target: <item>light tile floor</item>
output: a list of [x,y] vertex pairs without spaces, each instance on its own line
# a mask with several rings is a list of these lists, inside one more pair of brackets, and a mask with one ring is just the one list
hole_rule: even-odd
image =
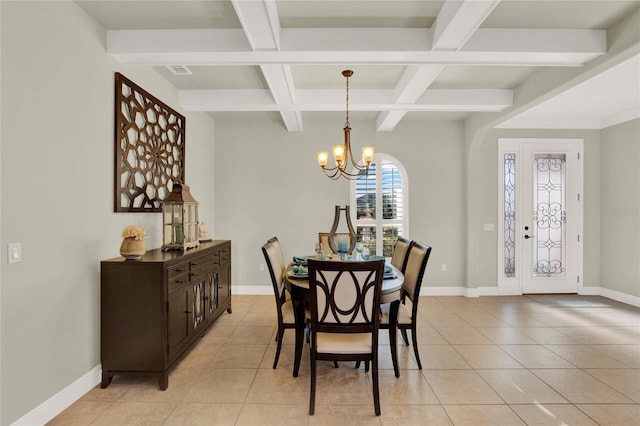
[[382,331],[380,353],[381,417],[374,414],[369,374],[349,363],[343,363],[335,370],[329,362],[319,366],[316,414],[308,417],[309,381],[308,351],[305,347],[299,378],[292,378],[293,331],[286,331],[278,369],[272,369],[275,347],[275,313],[273,296],[233,296],[233,314],[223,314],[201,340],[171,372],[167,391],[160,391],[154,378],[117,376],[107,389],[96,387],[51,421],[51,425],[359,425],[523,425],[640,425],[640,309],[604,298],[599,299],[606,307],[561,308],[548,306],[525,296],[481,297],[421,297],[418,338],[423,370],[417,368],[412,348],[399,345],[400,379],[393,375],[386,331]]

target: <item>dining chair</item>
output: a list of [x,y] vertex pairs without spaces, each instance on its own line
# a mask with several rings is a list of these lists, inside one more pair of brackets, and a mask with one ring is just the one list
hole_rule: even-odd
[[[414,242],[411,246],[407,258],[406,267],[404,273],[404,281],[402,289],[401,300],[397,314],[397,327],[401,332],[406,346],[410,346],[407,334],[407,330],[411,330],[413,348],[415,356],[419,369],[422,369],[417,343],[417,336],[416,332],[417,324],[418,307],[420,290],[424,274],[431,251],[431,247],[417,242]],[[383,305],[380,329],[390,329],[389,324],[389,316],[390,312],[389,304]],[[399,377],[397,366],[394,363],[394,369],[397,377]],[[395,337],[395,334],[390,331],[390,339]],[[406,305],[409,298],[410,306]]]
[[281,245],[277,237],[273,237],[267,240],[268,243],[271,243],[274,247],[278,263],[286,271],[286,262],[285,262],[283,253]]
[[262,246],[262,251],[267,264],[274,292],[276,302],[277,320],[277,336],[276,334],[277,347],[273,366],[276,370],[281,350],[283,337],[285,329],[295,329],[295,319],[293,306],[291,300],[286,300],[285,281],[286,266],[280,244],[275,236]]
[[315,409],[317,360],[335,361],[358,361],[371,362],[371,369],[375,414],[380,415],[379,381],[378,376],[378,335],[380,316],[379,308],[382,282],[384,271],[384,260],[357,262],[340,262],[308,259],[309,273],[310,331],[310,353],[311,375],[309,414],[313,416]]
[[394,245],[394,246],[390,263],[393,265],[404,274],[405,269],[407,264],[409,251],[411,246],[413,245],[414,241],[408,239],[403,237],[399,237]]

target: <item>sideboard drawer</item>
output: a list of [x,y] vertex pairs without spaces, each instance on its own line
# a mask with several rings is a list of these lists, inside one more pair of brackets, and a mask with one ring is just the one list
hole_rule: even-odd
[[167,268],[168,278],[171,279],[181,274],[186,273],[189,271],[189,263],[185,262],[186,263],[181,263]]
[[201,256],[194,259],[189,263],[190,269],[193,273],[193,270],[203,266],[204,265],[219,265],[218,259],[219,255],[217,251],[216,253],[211,253],[204,256]]
[[187,273],[183,273],[185,274],[178,275],[168,279],[168,292],[171,292],[185,284],[189,281],[189,274]]
[[220,258],[221,262],[226,262],[230,261],[231,257],[231,252],[229,248],[225,248],[221,250],[220,251]]

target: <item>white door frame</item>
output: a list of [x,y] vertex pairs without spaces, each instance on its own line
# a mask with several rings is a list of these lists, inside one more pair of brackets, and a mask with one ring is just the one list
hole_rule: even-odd
[[[572,161],[573,168],[567,178],[573,178],[577,194],[573,193],[571,197],[579,197],[575,207],[576,230],[578,240],[572,248],[574,252],[571,273],[575,275],[576,282],[575,291],[580,293],[583,287],[582,275],[583,271],[583,246],[582,242],[583,226],[583,139],[549,138],[499,138],[498,143],[498,217],[497,278],[498,294],[518,295],[523,294],[524,249],[523,212],[522,192],[518,186],[523,180],[523,154],[525,145],[549,145],[549,151],[559,151],[558,146],[563,145],[569,150],[576,150],[579,157],[578,161]],[[513,249],[516,257],[515,272],[512,277],[507,277],[505,273],[505,226],[504,213],[505,207],[504,184],[505,154],[515,153],[515,178],[517,194],[515,198],[515,236]]]

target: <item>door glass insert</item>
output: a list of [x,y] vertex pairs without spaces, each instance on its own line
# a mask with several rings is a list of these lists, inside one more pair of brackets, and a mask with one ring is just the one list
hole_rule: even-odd
[[515,153],[508,153],[504,155],[504,246],[503,250],[504,256],[504,276],[511,278],[515,276],[515,267],[516,257],[515,253],[516,213],[516,191],[515,168]]
[[534,192],[533,231],[534,237],[533,264],[532,277],[565,277],[566,235],[565,179],[566,165],[566,154],[534,154],[534,169],[533,180]]

